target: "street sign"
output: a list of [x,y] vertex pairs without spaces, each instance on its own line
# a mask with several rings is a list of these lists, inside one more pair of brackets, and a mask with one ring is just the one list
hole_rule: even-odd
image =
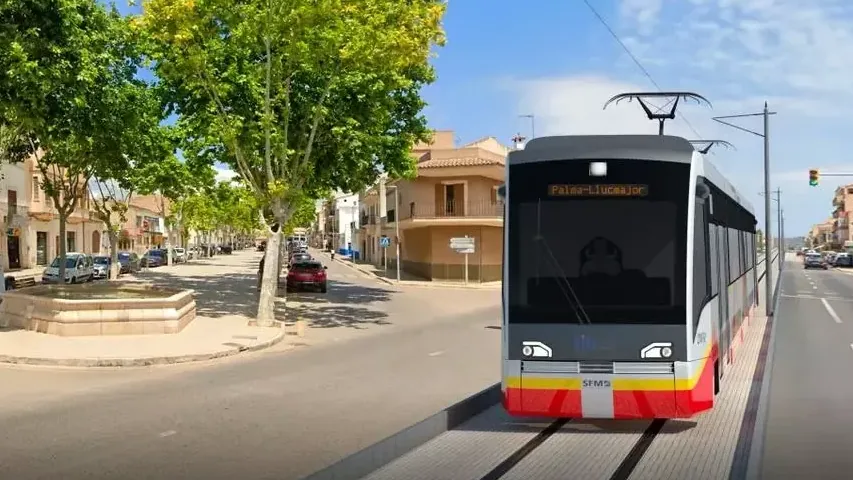
[[460,249],[471,249],[475,248],[475,238],[471,237],[455,237],[450,239],[450,247],[457,250]]
[[380,246],[384,248],[386,248],[390,246],[390,238],[386,236],[382,236],[380,239]]
[[456,249],[456,252],[462,254],[473,254],[475,253],[475,249],[473,248],[470,248],[466,249]]

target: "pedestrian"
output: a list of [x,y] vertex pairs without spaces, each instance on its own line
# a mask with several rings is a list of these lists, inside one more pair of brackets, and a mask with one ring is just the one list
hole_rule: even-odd
[[259,291],[261,290],[263,274],[265,261],[265,254],[260,261],[259,265],[257,283],[257,290]]

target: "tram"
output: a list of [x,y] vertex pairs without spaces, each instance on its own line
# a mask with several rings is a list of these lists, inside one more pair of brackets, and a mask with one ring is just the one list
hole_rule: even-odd
[[502,372],[503,407],[513,416],[632,419],[641,418],[689,418],[712,408],[723,385],[745,323],[757,305],[756,217],[752,206],[687,139],[662,135],[542,136],[508,155],[506,183],[501,189],[506,204],[504,237]]

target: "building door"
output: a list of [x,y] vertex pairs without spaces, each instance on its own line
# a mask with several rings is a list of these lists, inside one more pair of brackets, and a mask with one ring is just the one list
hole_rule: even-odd
[[92,232],[92,252],[95,254],[99,254],[101,249],[101,235],[99,231],[96,230]]
[[19,246],[20,248],[20,237],[12,235],[7,235],[7,241],[8,263],[10,269],[21,269]]
[[37,233],[37,256],[36,261],[37,265],[48,265],[48,236],[47,232],[39,231]]
[[67,252],[76,252],[76,232],[66,232],[67,238]]

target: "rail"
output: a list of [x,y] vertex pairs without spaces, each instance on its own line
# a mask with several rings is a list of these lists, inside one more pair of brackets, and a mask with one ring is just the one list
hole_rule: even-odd
[[[416,424],[303,479],[308,480],[334,480],[371,478],[383,467],[390,464],[406,454],[417,450],[428,442],[485,413],[501,402],[501,384],[497,383],[476,394]],[[496,466],[483,475],[477,475],[478,480],[508,480],[514,467],[540,447],[552,436],[573,419],[557,419],[543,427],[530,439],[517,447],[507,450],[506,445],[502,446],[503,456]],[[625,445],[627,454],[619,458],[612,458],[607,462],[616,465],[612,474],[606,477],[612,480],[629,480],[658,435],[671,420],[653,419],[631,446]],[[755,267],[759,269],[758,282],[766,277],[767,258],[762,256]],[[462,472],[449,472],[440,478],[457,478],[461,480],[464,476],[455,474]],[[772,253],[771,262],[778,260],[779,251],[774,249]],[[448,447],[440,450],[452,455],[453,450]],[[553,458],[561,458],[562,451]],[[483,431],[490,431],[490,427],[484,427]],[[600,456],[602,452],[589,452]],[[774,291],[778,289],[778,279]],[[413,476],[426,477],[422,474]]]

